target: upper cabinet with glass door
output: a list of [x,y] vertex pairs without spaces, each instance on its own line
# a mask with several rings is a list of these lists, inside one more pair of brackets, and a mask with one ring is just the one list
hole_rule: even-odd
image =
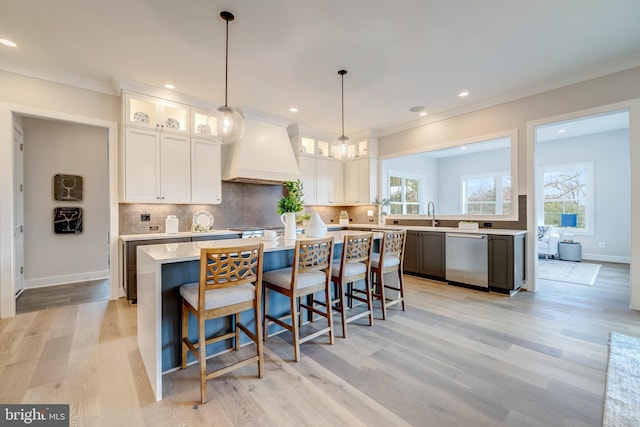
[[[217,128],[214,124],[213,129],[208,125],[209,112],[211,111],[201,109],[191,108],[191,136],[196,137],[202,139],[215,139],[217,135],[216,134]],[[215,123],[215,118],[213,118],[213,123]]]
[[181,134],[190,134],[191,130],[191,112],[188,106],[148,96],[124,92],[124,99],[125,106],[124,125],[152,129],[160,131]]

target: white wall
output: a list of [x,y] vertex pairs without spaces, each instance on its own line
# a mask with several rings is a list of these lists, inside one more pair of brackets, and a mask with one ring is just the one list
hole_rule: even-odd
[[[629,143],[629,131],[625,129],[571,138],[565,138],[536,144],[536,162],[539,167],[566,163],[594,161],[594,217],[595,221],[593,234],[574,233],[577,241],[582,244],[583,258],[597,260],[615,262],[630,262],[630,212]],[[598,242],[605,242],[605,248],[598,248]],[[536,203],[541,204],[540,197]]]
[[[108,172],[108,129],[74,123],[28,118],[24,118],[24,156],[25,214],[24,218],[25,258],[25,288],[104,278],[108,278],[109,185]],[[71,203],[54,201],[52,195],[52,177],[59,173],[77,175],[83,178],[84,196],[82,202]],[[54,207],[79,207],[84,210],[83,232],[79,234],[54,234],[52,228],[52,214]]]
[[118,283],[118,253],[117,249],[118,229],[118,180],[117,176],[118,154],[118,128],[117,124],[120,114],[120,97],[59,84],[6,72],[0,70],[0,317],[9,317],[15,315],[15,308],[13,278],[15,271],[15,253],[13,249],[13,227],[14,173],[12,137],[13,119],[14,113],[21,116],[52,118],[63,121],[87,124],[108,129],[109,149],[109,206],[111,235],[109,240],[111,265],[111,299],[117,298],[119,294]]

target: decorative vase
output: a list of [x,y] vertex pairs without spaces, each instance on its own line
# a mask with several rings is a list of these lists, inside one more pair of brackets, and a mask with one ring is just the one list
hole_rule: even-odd
[[378,225],[386,225],[386,213],[381,210],[379,210],[378,217]]
[[288,212],[282,214],[280,218],[285,227],[284,236],[284,240],[296,240],[296,223],[295,212]]
[[312,238],[319,238],[325,236],[327,233],[327,227],[321,219],[318,213],[313,213],[309,222],[305,229],[305,235]]

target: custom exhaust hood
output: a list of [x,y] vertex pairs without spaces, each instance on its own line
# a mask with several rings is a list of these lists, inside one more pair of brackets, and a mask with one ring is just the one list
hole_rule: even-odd
[[281,126],[259,120],[247,119],[245,123],[245,129],[244,136],[234,144],[230,146],[223,145],[223,162],[222,179],[226,181],[259,184],[280,184],[287,180],[295,180],[301,176],[286,129]]

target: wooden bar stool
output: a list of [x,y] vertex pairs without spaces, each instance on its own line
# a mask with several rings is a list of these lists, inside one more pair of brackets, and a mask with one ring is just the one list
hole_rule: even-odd
[[[263,256],[263,243],[258,243],[226,248],[205,248],[201,250],[200,269],[200,279],[198,283],[185,284],[179,288],[182,299],[182,345],[181,368],[185,369],[187,365],[187,349],[193,353],[200,366],[200,381],[201,403],[206,403],[206,381],[217,377],[254,362],[258,363],[258,377],[262,379],[264,372],[264,364],[262,338],[261,307]],[[244,332],[256,345],[256,355],[209,373],[206,366],[206,345],[225,340],[235,339],[234,346],[236,352],[240,347],[240,331]],[[230,332],[208,338],[205,335],[205,321],[231,315],[235,319],[235,328]],[[240,320],[240,313],[251,309],[254,313],[255,335]],[[198,324],[198,342],[193,342],[188,338],[189,313],[194,316]]]
[[[405,305],[403,281],[403,262],[406,237],[406,230],[384,230],[379,254],[376,252],[372,253],[371,266],[371,274],[376,276],[378,282],[374,282],[374,288],[378,288],[373,294],[374,298],[380,299],[382,311],[382,319],[386,320],[388,307],[396,304],[401,303],[403,312],[405,309]],[[384,274],[391,272],[397,272],[398,276],[398,286],[389,285],[385,283]],[[398,292],[398,298],[388,299],[385,294],[385,289],[393,290]]]
[[[300,344],[328,332],[330,345],[334,343],[334,333],[331,309],[331,304],[327,304],[324,312],[311,305],[300,302],[300,297],[311,296],[319,292],[324,292],[325,301],[330,301],[330,287],[333,247],[333,237],[329,238],[296,240],[292,267],[265,272],[263,278],[263,282],[265,286],[265,310],[264,340],[267,340],[269,323],[275,323],[293,333],[294,359],[297,363],[300,359]],[[300,322],[297,309],[299,304],[300,310],[305,309],[327,319],[327,327],[300,338],[299,334]],[[287,297],[290,301],[290,314],[279,317],[269,315],[269,291],[274,291]],[[283,321],[290,317],[292,319],[290,324]]]
[[[332,282],[336,284],[337,290],[333,302],[333,308],[341,314],[343,338],[347,337],[347,323],[368,315],[369,319],[369,325],[373,326],[373,316],[372,295],[370,282],[371,258],[373,244],[373,233],[360,233],[344,236],[342,255],[336,264],[335,260],[332,270]],[[363,311],[347,318],[347,310],[353,307],[353,300],[365,303],[367,308]],[[356,288],[356,281],[365,280],[364,290]],[[345,304],[345,296],[348,297],[349,304]]]

